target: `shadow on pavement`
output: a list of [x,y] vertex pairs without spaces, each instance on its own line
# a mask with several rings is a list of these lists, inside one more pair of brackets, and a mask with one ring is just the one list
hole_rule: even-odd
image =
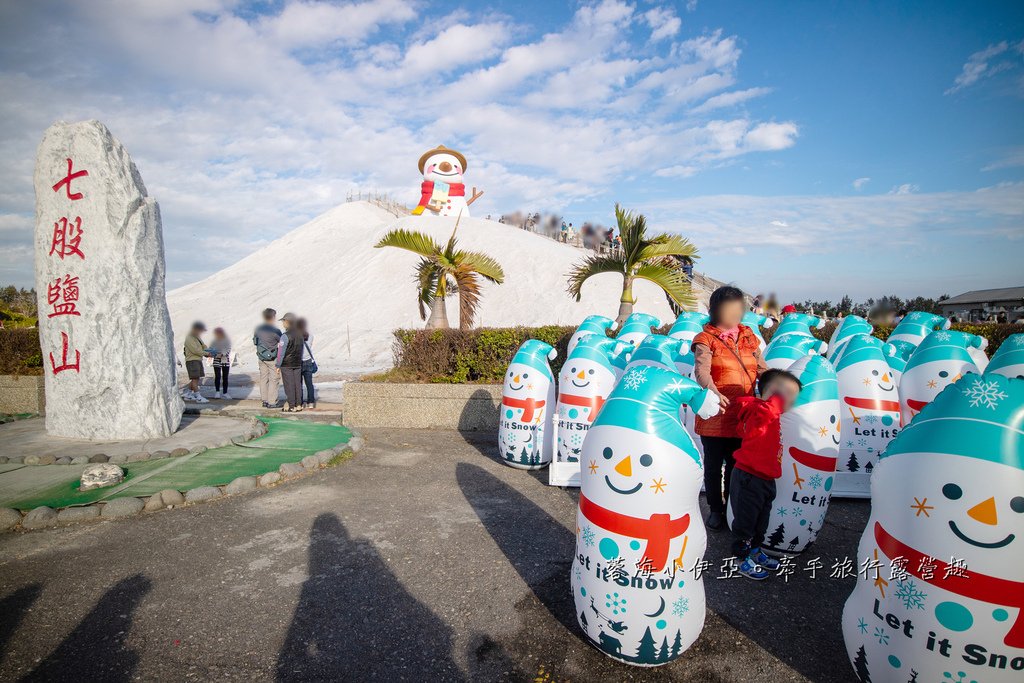
[[6,645],[17,630],[25,614],[42,593],[42,584],[32,584],[19,589],[0,601],[0,662],[6,652]]
[[140,655],[125,643],[131,627],[134,613],[144,596],[151,590],[152,584],[145,575],[137,574],[120,581],[105,594],[59,646],[22,680],[29,681],[75,680],[82,681],[131,681]]
[[460,489],[503,554],[542,604],[566,629],[578,636],[575,608],[569,584],[569,571],[575,547],[575,537],[556,520],[523,494],[476,465],[459,463],[456,468],[456,476]]
[[295,612],[277,661],[277,681],[409,679],[411,672],[416,680],[457,681],[465,678],[452,657],[452,630],[425,605],[408,593],[369,541],[352,539],[334,514],[321,514],[314,521],[310,536],[308,578],[303,585]]

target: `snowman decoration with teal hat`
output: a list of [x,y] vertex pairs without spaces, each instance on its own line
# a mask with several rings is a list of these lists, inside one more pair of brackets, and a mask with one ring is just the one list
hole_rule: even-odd
[[891,342],[903,341],[915,346],[920,345],[923,340],[933,332],[949,329],[951,324],[949,320],[940,315],[919,311],[914,311],[907,314],[897,325],[886,341]]
[[987,683],[1018,683],[1024,679],[1024,469],[1024,381],[989,372],[983,375],[970,373],[944,388],[890,444],[872,475],[872,511],[858,548],[858,562],[870,569],[859,577],[844,607],[842,625],[846,648],[860,681],[975,681]]
[[1010,377],[1024,379],[1024,333],[1019,333],[1010,336],[1005,339],[996,351],[987,367],[986,372],[995,372]]
[[682,311],[668,332],[668,336],[679,339],[689,344],[697,334],[701,332],[706,324],[711,320],[709,314],[693,311]]
[[661,326],[661,322],[657,317],[644,313],[634,313],[627,317],[617,335],[616,338],[622,341],[633,345],[637,345],[655,329]]
[[676,360],[680,357],[684,342],[679,339],[663,335],[649,334],[636,345],[630,354],[626,370],[639,366],[656,366],[671,370],[676,370]]
[[870,323],[863,318],[855,315],[847,315],[836,328],[829,340],[828,344],[829,346],[828,351],[825,355],[835,363],[842,348],[856,335],[868,335],[872,334],[874,328]]
[[773,336],[772,341],[769,346],[782,335],[793,334],[808,336],[813,336],[811,329],[820,329],[824,327],[825,323],[823,319],[813,315],[801,313],[789,313],[784,316]]
[[591,335],[598,335],[602,337],[607,337],[607,331],[614,331],[617,326],[616,320],[600,315],[591,315],[586,317],[571,337],[567,346],[567,356],[572,353],[578,343],[584,338]]
[[766,348],[764,355],[765,364],[770,368],[784,370],[789,368],[793,363],[807,355],[821,355],[828,349],[828,344],[811,336],[794,333],[786,333],[773,337],[772,343]]
[[894,341],[888,340],[886,344],[885,351],[888,365],[898,386],[911,356],[916,349],[917,346],[905,341]]
[[684,403],[705,417],[719,413],[718,397],[671,370],[650,364],[630,368],[611,394],[584,442],[575,554],[569,576],[580,626],[595,646],[617,660],[640,666],[656,666],[674,660],[696,640],[704,624],[705,596],[699,572],[689,571],[703,558],[707,538],[701,517],[698,499],[703,476],[700,458],[678,415]]
[[901,411],[897,383],[889,365],[887,352],[895,351],[875,337],[864,334],[858,334],[849,339],[836,365],[841,407],[841,434],[839,473],[839,492],[845,495],[867,496],[869,492],[869,479],[881,453],[898,433],[901,425]]
[[900,380],[900,400],[903,426],[907,426],[916,415],[948,385],[955,382],[968,372],[979,373],[975,358],[968,350],[972,348],[984,350],[987,346],[987,340],[977,335],[951,330],[942,330],[928,335],[914,351]]
[[[802,552],[813,543],[823,526],[833,489],[834,477],[839,450],[838,441],[840,435],[838,382],[831,364],[824,356],[804,356],[787,369],[801,381],[802,388],[792,408],[781,416],[782,459],[781,463],[782,475],[776,482],[776,496],[769,519],[763,550],[776,555],[794,555]],[[733,512],[730,504],[727,514],[731,525]]]
[[595,333],[583,338],[568,355],[560,374],[557,406],[558,438],[556,462],[578,463],[584,438],[625,368],[628,351],[633,348],[627,344]]
[[758,340],[760,349],[763,353],[766,347],[766,343],[761,333],[761,328],[768,329],[772,328],[776,322],[771,317],[759,314],[752,311],[747,311],[743,316],[741,320],[742,324],[750,328]]
[[539,340],[527,340],[519,348],[507,370],[504,378],[498,436],[500,452],[505,463],[513,467],[525,469],[536,469],[546,466],[551,460],[554,449],[553,428],[551,417],[555,400],[555,381],[548,362],[558,354],[553,347]]

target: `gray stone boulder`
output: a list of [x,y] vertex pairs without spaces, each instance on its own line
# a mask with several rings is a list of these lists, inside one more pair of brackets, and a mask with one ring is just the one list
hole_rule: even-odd
[[57,516],[57,520],[59,524],[74,523],[95,519],[101,515],[98,506],[92,505],[87,506],[66,508],[60,511]]
[[152,455],[148,452],[143,452],[145,451],[131,454],[127,457],[127,462],[137,462],[148,461]]
[[165,489],[160,492],[160,496],[162,501],[165,506],[171,507],[184,505],[186,501],[185,496],[180,491],[173,489]]
[[278,470],[283,477],[290,477],[300,475],[306,471],[300,463],[283,463]]
[[310,470],[318,469],[320,466],[320,461],[316,455],[310,455],[305,457],[301,459],[301,464],[305,469]]
[[167,451],[156,451],[151,454],[149,460],[155,460],[166,459],[170,457],[170,453]]
[[[46,431],[52,436],[101,440],[135,440],[168,437],[179,427],[184,405],[175,385],[174,345],[165,292],[165,263],[161,219],[156,201],[149,197],[139,172],[126,150],[102,123],[92,120],[76,123],[56,122],[46,130],[37,150],[34,178],[35,194],[35,265],[36,291],[45,293],[47,284],[70,273],[81,280],[83,305],[70,326],[67,316],[48,317],[40,310],[39,331],[44,360],[51,352],[59,366],[70,366],[74,371],[45,373]],[[59,243],[60,257],[53,254],[55,223],[62,220],[64,240]]]
[[189,490],[185,495],[186,502],[193,503],[210,500],[221,497],[222,494],[220,488],[213,486],[205,486]]
[[127,497],[123,498],[117,498],[109,501],[104,505],[101,513],[103,518],[120,518],[134,516],[142,512],[145,505],[141,499],[132,497]]
[[[189,454],[189,450],[185,448],[175,448],[168,453],[172,457],[181,457]],[[154,453],[154,458],[156,455]]]
[[13,464],[23,464],[24,460],[24,456],[8,456],[8,463]]
[[91,463],[104,463],[108,462],[109,458],[107,454],[99,453],[101,454],[96,454],[89,457],[88,460]]
[[80,455],[72,458],[70,463],[74,465],[89,464],[90,462],[90,456]]
[[361,450],[365,443],[365,441],[362,437],[354,436],[349,440],[348,445],[354,453],[358,453]]
[[244,476],[235,479],[226,486],[223,493],[230,495],[241,493],[253,490],[257,488],[257,478],[253,476]]
[[120,483],[125,478],[124,470],[116,464],[106,463],[88,465],[83,471],[80,480],[80,491],[86,491],[98,488],[110,486]]
[[107,463],[120,464],[125,464],[128,460],[128,454],[116,454],[109,457]]
[[8,530],[13,528],[22,522],[22,514],[17,510],[6,508],[0,508],[0,530]]
[[282,478],[281,472],[275,471],[273,472],[269,472],[264,474],[259,477],[259,487],[265,487],[278,483]]
[[65,456],[56,459],[55,464],[60,465],[70,465],[72,462],[72,458]]
[[159,493],[155,493],[146,500],[143,508],[145,512],[153,512],[166,508]]
[[33,529],[54,526],[57,522],[57,512],[51,508],[46,506],[40,506],[28,512],[21,522],[23,528],[28,529]]
[[[208,450],[206,446],[199,445],[187,452],[189,453],[196,454],[202,454]],[[179,451],[184,449],[176,449],[172,452],[172,456]]]
[[33,455],[25,456],[24,460],[24,464],[29,465],[47,465],[54,464],[56,460],[55,456],[46,454],[42,455]]

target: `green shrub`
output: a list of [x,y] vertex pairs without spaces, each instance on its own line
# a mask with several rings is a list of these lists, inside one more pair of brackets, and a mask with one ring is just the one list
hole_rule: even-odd
[[[563,326],[485,328],[466,331],[454,330],[397,330],[394,334],[394,368],[384,373],[363,377],[367,381],[422,383],[501,383],[505,372],[519,346],[528,339],[539,339],[557,348],[558,355],[551,363],[552,370],[557,376],[565,359],[567,344],[575,328]],[[958,323],[952,329],[980,335],[990,340],[987,352],[990,357],[1003,341],[1012,334],[1024,332],[1024,324],[1009,325]],[[828,341],[837,325],[829,321],[823,329],[812,331],[817,338]],[[891,326],[876,327],[875,335],[885,340],[893,330]],[[777,327],[762,332],[768,342]],[[657,331],[663,334],[669,330],[667,325]]]
[[9,375],[42,375],[43,359],[37,329],[32,328],[0,329],[0,374]]

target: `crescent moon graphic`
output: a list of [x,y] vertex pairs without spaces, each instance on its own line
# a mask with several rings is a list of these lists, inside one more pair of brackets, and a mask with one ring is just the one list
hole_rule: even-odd
[[664,597],[661,597],[661,604],[659,608],[653,613],[645,616],[650,617],[656,617],[662,614],[666,607],[666,603]]

